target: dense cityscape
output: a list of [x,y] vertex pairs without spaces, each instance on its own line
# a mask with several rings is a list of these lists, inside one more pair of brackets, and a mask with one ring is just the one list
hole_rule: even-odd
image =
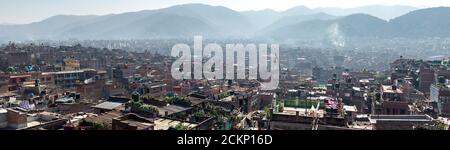
[[[449,27],[450,7],[419,8],[394,6],[372,6],[351,9],[294,7],[285,11],[262,10],[258,11],[236,11],[225,7],[200,4],[184,4],[159,9],[106,15],[58,15],[39,22],[16,25],[0,25],[0,130],[450,130],[450,32]],[[180,42],[188,46],[199,47],[207,47],[205,43],[214,43],[228,49],[228,43],[253,44],[273,44],[279,46],[279,52],[272,47],[272,55],[264,55],[252,60],[252,55],[261,54],[261,50],[255,53],[236,51],[236,55],[242,54],[242,60],[234,60],[222,65],[232,68],[233,75],[240,76],[233,69],[241,67],[247,79],[216,78],[212,79],[175,79],[173,71],[183,71],[190,64],[174,65],[180,57],[172,52]],[[260,71],[270,62],[271,72],[274,66],[279,70],[279,77],[270,77],[279,79],[279,85],[273,89],[262,89],[263,76],[248,77],[252,69]],[[203,36],[205,44],[196,44],[192,37]],[[217,63],[211,68],[211,73],[220,70],[221,64]],[[377,13],[378,7],[391,13]],[[206,63],[205,58],[200,58],[200,66]],[[193,67],[198,59],[194,54]]]
[[[447,130],[449,122],[447,118],[450,114],[449,66],[449,59],[422,60],[399,56],[380,68],[387,68],[381,71],[373,69],[354,69],[346,65],[347,61],[359,54],[330,56],[321,54],[319,50],[313,50],[319,54],[309,53],[310,57],[300,57],[309,49],[300,48],[289,53],[281,53],[280,76],[280,84],[276,90],[264,91],[259,88],[259,82],[255,80],[175,80],[170,73],[170,67],[177,58],[154,51],[130,51],[115,49],[86,47],[80,44],[69,46],[50,46],[42,44],[17,44],[11,42],[1,47],[1,91],[0,128],[8,130],[416,130],[420,129],[431,130]],[[322,66],[309,58],[319,57],[330,66]],[[363,53],[358,57],[366,57]]]

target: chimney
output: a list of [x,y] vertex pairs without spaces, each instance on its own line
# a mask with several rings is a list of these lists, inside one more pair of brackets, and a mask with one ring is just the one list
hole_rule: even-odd
[[167,112],[169,111],[165,111],[164,114],[165,117],[167,117],[169,113]]

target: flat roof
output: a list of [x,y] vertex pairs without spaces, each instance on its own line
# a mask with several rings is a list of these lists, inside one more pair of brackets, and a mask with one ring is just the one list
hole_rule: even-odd
[[101,103],[97,105],[93,106],[93,108],[96,108],[108,110],[113,110],[113,109],[118,107],[122,105],[124,103],[112,102],[104,102],[102,103]]
[[352,87],[353,90],[357,91],[361,91],[361,88],[359,87]]
[[155,88],[164,87],[168,85],[166,84],[157,84],[159,85],[154,85],[149,88]]
[[120,117],[120,113],[118,112],[111,111],[109,112],[98,115],[88,115],[85,119],[90,122],[95,122],[99,123],[101,122],[109,124],[112,124],[112,119],[115,118]]
[[65,103],[69,102],[73,102],[76,100],[72,97],[64,97],[60,98],[54,101],[59,102]]
[[368,79],[362,79],[360,80],[359,81],[359,82],[364,83],[369,83],[371,81]]
[[10,78],[20,78],[27,77],[31,77],[31,75],[12,75],[14,76],[10,76]]
[[[311,111],[311,109],[299,108],[288,107],[284,107],[284,111],[282,112],[278,112],[275,114],[290,115],[296,115],[298,111],[299,112],[299,116],[307,116],[308,112],[306,111]],[[323,117],[325,112],[324,111],[324,110],[319,109],[315,112],[317,113],[319,118],[322,118]]]
[[28,127],[32,127],[36,126],[41,125],[41,122],[37,121],[30,121],[32,122],[27,122],[27,129]]
[[399,89],[401,88],[396,87],[398,88],[394,91],[392,88],[392,86],[388,85],[382,85],[382,88],[383,92],[388,93],[404,93]]
[[230,95],[232,96],[229,96],[219,100],[219,101],[226,102],[232,102],[234,97],[234,95]]
[[354,106],[344,105],[344,110],[347,111],[353,112],[357,112],[357,110],[356,106]]
[[152,123],[147,122],[143,122],[131,119],[127,119],[125,120],[121,120],[121,122],[123,122],[133,126],[136,126],[139,130],[148,129],[154,126],[154,124]]
[[171,127],[174,127],[181,123],[183,126],[187,126],[190,130],[191,129],[197,126],[197,124],[190,123],[186,122],[184,122],[173,120],[161,118],[157,119],[154,122],[155,125],[154,130],[167,130]]
[[159,112],[160,115],[165,115],[165,111],[167,111],[169,115],[175,113],[181,112],[192,108],[188,107],[183,107],[175,105],[167,105],[169,106],[157,107],[157,108]]
[[205,99],[199,98],[190,96],[189,98],[188,96],[188,100],[194,105],[197,105],[207,100]]
[[81,69],[83,70],[78,70],[66,71],[52,72],[45,72],[41,74],[43,75],[55,74],[59,74],[74,73],[81,73],[87,71],[95,71],[95,69]]
[[378,121],[403,121],[408,122],[406,121],[422,122],[426,122],[431,121],[434,119],[427,115],[371,115],[369,118],[369,119],[371,123],[375,123]]
[[298,90],[294,89],[289,89],[288,92],[298,92]]
[[18,95],[12,92],[9,91],[5,93],[0,93],[0,97],[8,97],[14,96]]

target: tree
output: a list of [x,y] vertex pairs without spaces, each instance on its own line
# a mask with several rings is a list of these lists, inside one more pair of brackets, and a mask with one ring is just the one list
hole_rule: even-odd
[[145,104],[141,101],[135,102],[136,101],[131,101],[127,103],[126,106],[131,108],[131,112],[132,112],[143,115],[148,116],[154,116],[158,114],[159,112],[157,108],[153,106]]
[[374,77],[377,82],[381,83],[389,77],[383,73],[377,73]]
[[181,106],[188,107],[192,106],[192,103],[187,99],[183,97],[174,96],[172,97],[165,97],[165,100],[167,103]]
[[174,128],[174,129],[179,130],[188,130],[189,129],[188,126],[186,126],[181,123],[177,124]]
[[436,128],[439,130],[448,130],[449,128],[450,127],[446,124],[441,122],[439,122],[436,124]]
[[271,119],[272,114],[271,113],[269,105],[268,107],[267,105],[264,109],[265,115],[267,119]]
[[281,103],[278,107],[278,111],[280,112],[284,112],[284,107]]
[[87,129],[94,130],[104,130],[108,129],[109,126],[105,123],[91,122],[88,121],[84,119],[83,119],[79,122],[78,126],[81,127],[87,127]]

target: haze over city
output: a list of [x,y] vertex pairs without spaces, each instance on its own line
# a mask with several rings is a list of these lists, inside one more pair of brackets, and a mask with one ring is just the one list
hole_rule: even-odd
[[356,1],[348,0],[333,1],[329,0],[303,0],[289,1],[285,0],[281,1],[269,0],[193,0],[166,0],[162,1],[158,0],[37,0],[33,1],[25,0],[16,0],[12,1],[6,0],[0,0],[0,24],[23,24],[40,21],[49,17],[62,14],[67,15],[104,15],[114,13],[120,13],[163,8],[181,4],[194,3],[200,3],[210,5],[227,7],[237,11],[257,10],[270,9],[278,11],[282,11],[297,6],[305,6],[309,8],[329,7],[346,8],[350,8],[371,5],[405,5],[420,8],[443,6],[450,6],[450,1],[440,0],[429,0],[425,1],[421,0],[397,0],[393,1],[389,0],[360,0]]
[[[218,144],[246,144],[233,140],[251,142],[252,146],[278,144],[292,143],[298,145],[298,137],[306,137],[303,133],[293,133],[293,142],[283,140],[280,136],[271,136],[278,130],[450,130],[450,2],[433,0],[342,0],[338,1],[324,0],[159,0],[74,0],[6,1],[0,0],[0,130],[214,130],[196,135],[144,134],[155,136],[156,140],[145,138],[121,138],[130,136],[109,136],[124,144],[124,139],[138,140],[146,139],[141,143],[153,147],[152,140],[164,146],[176,143],[180,145],[196,145],[215,148]],[[319,139],[314,132],[312,139],[338,147],[357,147],[360,142],[344,137]],[[80,140],[89,141],[84,138],[58,138],[65,141],[49,140],[35,144],[28,142],[37,140],[31,136],[24,140],[1,134],[22,143],[39,146],[43,143],[50,145]],[[227,140],[219,140],[211,135],[215,130],[234,130],[220,137]],[[236,130],[258,130],[245,135]],[[345,139],[344,143],[329,143],[336,139]],[[414,139],[448,139],[427,137]],[[107,141],[116,144],[114,140]]]

